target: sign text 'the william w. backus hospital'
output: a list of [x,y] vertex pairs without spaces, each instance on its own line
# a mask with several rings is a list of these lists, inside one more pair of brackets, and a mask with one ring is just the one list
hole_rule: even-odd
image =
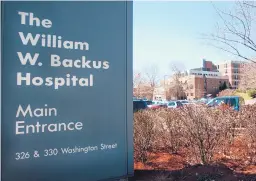
[[1,89],[2,93],[1,102],[1,165],[1,181],[8,181],[18,180],[23,181],[43,180],[52,181],[92,181],[125,177],[133,174],[132,116],[132,2],[2,2],[2,39],[1,44],[2,48],[1,55],[2,63],[1,68],[2,76]]

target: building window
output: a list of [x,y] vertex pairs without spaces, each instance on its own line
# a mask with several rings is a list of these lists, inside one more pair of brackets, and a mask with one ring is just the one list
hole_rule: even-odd
[[233,64],[233,68],[238,68],[240,66],[237,64]]
[[193,93],[190,93],[191,96],[193,96]]

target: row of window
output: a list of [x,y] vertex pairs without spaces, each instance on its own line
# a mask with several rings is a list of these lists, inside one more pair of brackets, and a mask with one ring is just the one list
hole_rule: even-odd
[[[233,63],[232,66],[234,68],[239,68],[240,66],[241,65],[237,63]],[[228,64],[224,64],[224,67],[227,68],[228,66]],[[219,69],[219,66],[218,67]]]
[[238,75],[234,75],[233,78],[233,79],[238,80],[239,80],[239,76]]
[[[239,80],[239,76],[237,75],[233,75],[232,78],[236,80]],[[235,73],[235,72],[234,71],[234,73]]]
[[232,63],[233,68],[239,68],[240,64],[233,63],[233,65]]
[[[233,72],[234,73],[240,73],[238,69],[234,69]],[[228,72],[226,68],[225,72],[227,75]]]
[[234,81],[234,84],[235,86],[238,85],[238,81]]
[[187,93],[187,96],[190,96],[188,95],[193,96],[195,94],[191,93],[189,93],[191,94]]
[[219,76],[216,74],[209,74],[195,73],[190,73],[193,75],[198,75],[211,76]]

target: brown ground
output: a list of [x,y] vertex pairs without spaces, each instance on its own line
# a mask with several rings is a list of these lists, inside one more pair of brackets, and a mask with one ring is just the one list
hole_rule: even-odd
[[175,154],[171,154],[163,152],[153,153],[149,153],[149,160],[147,164],[136,162],[135,165],[135,174],[131,181],[137,181],[141,180],[150,181],[256,181],[256,165],[249,162],[248,153],[245,151],[248,149],[246,145],[243,140],[236,140],[233,146],[229,149],[230,153],[226,156],[220,155],[216,155],[215,163],[210,165],[188,165],[185,158],[184,153]]

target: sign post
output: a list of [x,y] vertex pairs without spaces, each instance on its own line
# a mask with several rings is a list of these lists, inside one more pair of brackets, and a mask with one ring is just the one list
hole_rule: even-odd
[[132,2],[28,2],[2,2],[1,23],[2,28],[1,43],[1,175],[1,181],[92,181],[125,178],[133,173],[133,154],[132,91]]

